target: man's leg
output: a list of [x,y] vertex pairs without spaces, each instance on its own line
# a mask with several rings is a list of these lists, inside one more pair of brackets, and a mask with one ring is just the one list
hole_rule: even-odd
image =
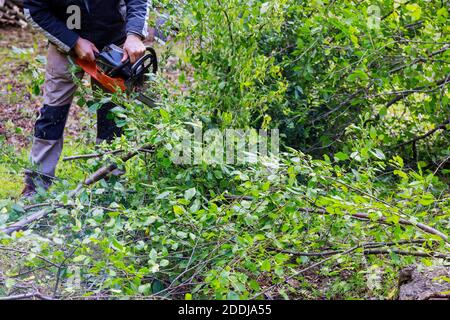
[[[110,142],[123,134],[123,130],[116,125],[113,115],[111,111],[116,105],[111,102],[107,102],[100,107],[97,111],[97,144],[100,144],[104,141]],[[91,78],[91,85],[93,89],[94,93],[94,98],[100,101],[101,96],[96,93],[100,91],[103,91],[102,86],[95,79]]]
[[[99,144],[103,143],[105,141],[109,143],[117,137],[122,136],[123,130],[116,125],[113,114],[112,115],[111,110],[116,106],[113,102],[109,102],[102,105],[100,109],[97,110],[97,138],[96,143]],[[95,79],[91,79],[91,84],[95,92],[96,90],[102,90],[100,85]],[[112,175],[116,176],[120,176],[126,173],[122,170],[117,169],[112,172]]]
[[[26,191],[29,190],[33,193],[33,188],[39,185],[45,188],[49,187],[51,180],[47,177],[54,177],[57,164],[61,155],[63,144],[63,134],[69,111],[76,89],[76,85],[73,80],[70,71],[70,63],[67,56],[58,51],[54,45],[50,44],[47,56],[47,62],[44,89],[44,106],[40,109],[39,116],[35,125],[35,130],[33,143],[30,155],[31,162],[42,175],[36,175],[29,172],[25,174]],[[84,75],[82,72],[76,75],[80,78]]]
[[111,102],[104,104],[97,112],[97,143],[101,143],[104,141],[111,142],[114,138],[119,137],[123,134],[123,130],[116,125],[114,118],[111,111],[116,105]]

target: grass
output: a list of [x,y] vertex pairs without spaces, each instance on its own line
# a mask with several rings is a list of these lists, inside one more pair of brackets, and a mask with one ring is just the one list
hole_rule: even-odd
[[[15,200],[19,199],[23,186],[23,170],[27,167],[28,159],[28,155],[30,147],[28,146],[18,152],[0,142],[0,147],[3,151],[0,155],[0,200]],[[86,174],[83,168],[85,166],[85,162],[66,162],[60,161],[58,165],[57,176],[66,181],[72,184],[81,181]],[[92,152],[88,146],[80,146],[80,144],[76,143],[69,137],[68,141],[65,144],[62,157]]]
[[22,187],[22,177],[14,173],[9,172],[9,168],[1,163],[0,165],[0,199],[14,199],[19,198]]

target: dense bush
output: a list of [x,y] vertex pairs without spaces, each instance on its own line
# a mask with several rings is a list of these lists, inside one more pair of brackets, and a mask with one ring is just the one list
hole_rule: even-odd
[[[222,126],[270,126],[282,128],[288,145],[318,154],[340,150],[343,144],[361,136],[358,130],[371,133],[369,140],[387,151],[399,152],[409,160],[439,161],[448,156],[448,134],[441,134],[448,129],[449,111],[448,91],[449,73],[448,7],[441,1],[379,1],[375,4],[371,1],[210,1],[194,1],[184,4],[171,1],[169,8],[180,32],[178,37],[191,43],[187,50],[188,62],[195,67],[195,87],[192,98],[196,106],[205,111]],[[408,142],[441,125],[441,130],[414,145]],[[405,142],[404,148],[395,147]],[[348,133],[345,128],[355,128]]]

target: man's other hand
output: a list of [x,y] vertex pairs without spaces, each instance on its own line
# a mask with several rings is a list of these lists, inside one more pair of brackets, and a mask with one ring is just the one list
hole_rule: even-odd
[[74,50],[78,58],[91,62],[95,62],[95,53],[99,53],[99,51],[93,43],[88,40],[84,39],[80,37],[77,42],[74,48]]
[[129,57],[131,64],[133,64],[140,58],[144,55],[146,50],[145,46],[142,41],[138,36],[134,35],[129,35],[127,38],[123,48],[125,53],[123,57],[122,62],[125,62]]

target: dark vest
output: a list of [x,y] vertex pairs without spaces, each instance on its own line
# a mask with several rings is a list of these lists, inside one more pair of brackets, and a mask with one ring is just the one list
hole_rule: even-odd
[[57,18],[66,23],[71,15],[67,12],[68,7],[75,5],[79,7],[81,11],[81,30],[72,29],[82,37],[94,43],[100,51],[106,45],[113,43],[118,45],[125,41],[126,33],[125,22],[126,8],[122,0],[49,0],[50,6],[53,13]]

